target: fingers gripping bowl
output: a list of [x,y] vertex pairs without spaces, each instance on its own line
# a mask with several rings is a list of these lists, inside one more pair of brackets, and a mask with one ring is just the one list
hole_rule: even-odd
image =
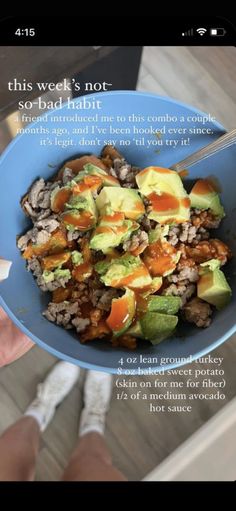
[[[0,166],[1,196],[1,238],[4,242],[3,257],[14,261],[9,279],[1,284],[0,290],[4,307],[18,325],[40,345],[59,356],[65,357],[86,367],[99,367],[115,372],[120,358],[124,354],[124,364],[128,353],[120,345],[121,336],[115,336],[117,347],[112,349],[110,344],[101,340],[90,341],[83,344],[78,342],[78,335],[75,329],[67,331],[47,320],[41,313],[47,308],[50,297],[38,289],[30,273],[26,272],[24,263],[15,246],[16,236],[27,231],[32,226],[27,218],[20,212],[19,202],[33,181],[41,177],[47,182],[54,172],[47,165],[52,164],[58,169],[63,161],[71,160],[76,152],[75,147],[60,148],[54,146],[47,148],[40,146],[38,135],[30,136],[25,134],[13,142],[3,157]],[[153,357],[164,357],[176,365],[184,358],[190,356],[196,357],[212,349],[219,344],[235,330],[233,311],[234,307],[234,293],[232,299],[226,308],[213,313],[213,321],[207,329],[198,329],[190,323],[156,346],[144,341],[139,341],[135,355],[144,354]],[[210,175],[214,175],[220,183],[222,188],[221,200],[226,212],[226,216],[221,223],[220,228],[212,237],[224,242],[234,251],[235,242],[230,230],[235,213],[234,206],[233,173],[235,157],[235,148],[231,148],[210,160],[190,168],[189,177],[184,183],[188,187],[188,179],[195,183],[200,178],[205,178]],[[147,116],[157,112],[160,117],[168,112],[173,116],[185,115],[193,118],[192,124],[196,122],[193,117],[203,115],[181,104],[153,96],[135,93],[111,93],[101,95],[104,115],[119,115],[122,109],[126,115],[138,115],[142,105],[142,112]],[[164,145],[159,155],[152,149],[148,149],[133,144],[133,137],[130,135],[130,145],[123,150],[119,147],[119,140],[125,136],[116,135],[116,147],[121,151],[128,162],[142,169],[149,167],[167,167],[208,143],[222,133],[221,127],[208,121],[206,126],[214,131],[211,137],[192,135],[189,149],[180,145],[177,153]],[[140,219],[127,219],[122,221],[139,223],[138,227],[129,238],[122,240],[122,250],[136,258],[142,259],[145,252],[145,235],[140,232]],[[185,237],[187,233],[171,227],[171,232],[166,239],[174,251],[180,247],[175,245],[176,238]],[[224,268],[227,279],[233,291],[235,287],[234,257]],[[180,267],[168,276],[169,286],[178,286],[179,282],[175,282],[175,274],[185,269]],[[106,141],[104,136],[99,148],[95,146],[88,151],[84,150],[79,152],[92,152],[98,157]],[[141,254],[133,254],[139,244],[144,249]],[[155,122],[156,131],[163,126],[163,121]],[[116,296],[117,289],[113,288],[113,299],[121,298],[120,293]],[[151,123],[143,121],[140,126],[145,130]],[[217,259],[217,249],[211,253],[211,259]],[[204,211],[196,209],[194,217],[198,217]],[[145,204],[148,193],[144,192],[141,197]],[[60,269],[71,271],[64,262]],[[191,320],[191,311],[186,311],[186,317]],[[112,249],[118,251],[121,258],[120,245]],[[162,313],[157,311],[149,311],[149,314]],[[100,257],[99,251],[95,250],[96,257]],[[3,190],[11,190],[8,196]],[[202,223],[201,237],[205,228]],[[98,194],[104,193],[106,185]],[[161,278],[158,274],[151,278]],[[162,224],[158,221],[153,227]],[[44,268],[49,272],[55,269]],[[79,140],[77,134],[73,140]],[[63,113],[69,115],[65,108]],[[50,124],[50,113],[47,123]],[[74,252],[82,252],[74,248]],[[46,264],[51,263],[46,258]],[[43,222],[45,218],[37,220]],[[95,264],[99,265],[99,259]]]

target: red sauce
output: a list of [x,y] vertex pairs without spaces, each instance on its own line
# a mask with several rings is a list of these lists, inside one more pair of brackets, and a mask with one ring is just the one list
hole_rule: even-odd
[[125,217],[124,213],[118,212],[116,212],[112,215],[105,215],[102,217],[102,221],[114,223],[112,222],[123,222],[125,218]]
[[191,203],[190,199],[188,197],[184,197],[186,198],[181,199],[181,205],[186,208],[189,208]]
[[122,225],[124,226],[114,226],[113,230],[115,231],[117,235],[124,234],[128,231],[128,226],[126,225]]
[[113,229],[111,227],[107,226],[100,226],[96,228],[95,233],[96,234],[101,234],[106,233],[113,234]]
[[119,181],[113,176],[108,175],[106,176],[101,176],[104,182],[108,182],[113,183],[119,185],[120,185]]
[[159,195],[154,192],[148,195],[148,199],[151,203],[153,211],[160,212],[175,210],[179,208],[179,199],[178,199],[173,195],[166,192],[164,192],[160,195]]
[[93,216],[88,212],[84,211],[75,215],[68,212],[63,214],[62,222],[66,224],[69,224],[81,230],[85,230],[93,226],[94,222]]
[[192,190],[193,192],[197,194],[202,195],[214,192],[215,191],[211,183],[206,179],[199,179],[194,186]]
[[147,310],[147,298],[144,298],[141,293],[144,290],[136,290],[135,288],[134,293],[135,291],[136,307],[136,311],[135,318],[137,319],[143,315]]
[[79,282],[83,282],[88,276],[92,274],[93,268],[93,267],[89,262],[85,262],[75,267],[73,271],[72,270],[72,274],[75,280],[76,280]]
[[102,184],[102,180],[99,176],[93,175],[89,176],[85,176],[84,178],[84,181],[85,185],[89,187],[92,190],[97,190]]
[[180,177],[183,178],[188,176],[189,175],[189,171],[187,169],[183,169],[183,170],[177,172]]
[[47,256],[42,258],[41,265],[44,271],[45,270],[52,270],[58,266],[61,265],[65,264],[70,258],[71,256],[70,252],[63,252],[61,253]]
[[158,241],[148,246],[146,250],[144,256],[144,261],[148,269],[153,276],[161,276],[165,273],[176,267],[176,263],[173,260],[173,256],[176,252],[176,249],[172,245],[167,242],[162,242]]
[[123,328],[124,328],[126,322],[129,317],[129,312],[128,301],[127,299],[122,297],[116,301],[112,304],[111,312],[109,316],[106,321],[110,329],[114,331],[119,331]]
[[74,186],[73,185],[72,193],[73,191],[73,195],[78,195],[82,192],[87,191],[90,189],[89,186],[82,181],[82,182],[79,183]]
[[72,193],[70,189],[63,188],[57,192],[54,197],[53,202],[53,211],[59,213],[57,212],[62,212],[64,209],[65,203],[68,202],[69,199]]
[[132,284],[134,280],[140,277],[145,277],[149,275],[148,271],[145,265],[143,265],[138,267],[137,267],[134,272],[130,275],[123,278],[118,281],[117,281],[116,285],[111,286],[113,287],[131,287],[132,289]]
[[135,203],[135,210],[141,212],[145,212],[144,206],[142,202],[138,201]]

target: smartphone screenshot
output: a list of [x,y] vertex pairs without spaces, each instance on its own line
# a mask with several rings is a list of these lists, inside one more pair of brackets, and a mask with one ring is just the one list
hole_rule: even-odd
[[236,477],[236,377],[235,372],[236,350],[236,236],[235,170],[236,152],[236,32],[232,21],[222,17],[148,19],[149,35],[141,38],[142,18],[103,18],[107,31],[99,31],[98,23],[88,38],[78,32],[78,23],[87,24],[86,18],[8,17],[0,20],[0,405],[0,481],[135,482],[143,483],[220,481],[233,482]]

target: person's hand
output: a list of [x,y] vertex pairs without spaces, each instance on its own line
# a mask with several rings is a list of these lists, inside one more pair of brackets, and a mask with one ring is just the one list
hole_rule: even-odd
[[[0,367],[8,364],[16,360],[30,349],[34,344],[31,340],[16,327],[1,307],[0,310]],[[11,264],[12,263],[1,258],[0,259],[0,282],[8,277]]]

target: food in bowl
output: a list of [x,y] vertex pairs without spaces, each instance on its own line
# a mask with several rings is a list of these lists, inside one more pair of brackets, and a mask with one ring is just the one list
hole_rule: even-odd
[[181,174],[166,168],[151,166],[142,170],[129,164],[113,146],[105,146],[100,157],[93,155],[80,157],[65,163],[56,176],[46,182],[41,178],[34,183],[21,201],[22,210],[32,220],[32,228],[18,238],[17,245],[27,263],[27,269],[32,272],[41,291],[52,293],[51,300],[43,314],[48,320],[68,329],[75,329],[82,343],[105,337],[114,347],[122,346],[133,350],[137,345],[138,339],[143,339],[155,345],[172,335],[180,319],[195,324],[198,328],[210,326],[213,311],[222,309],[230,302],[231,289],[221,268],[232,256],[230,248],[213,234],[225,215],[219,194],[212,182],[206,179],[197,179],[189,194],[185,189]]

